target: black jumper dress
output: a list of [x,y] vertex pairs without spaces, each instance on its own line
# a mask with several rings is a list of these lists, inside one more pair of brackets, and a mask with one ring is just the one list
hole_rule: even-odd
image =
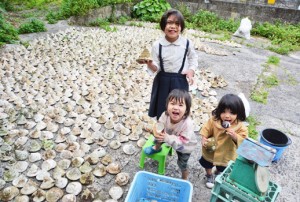
[[161,115],[166,109],[166,100],[168,96],[169,93],[174,89],[182,89],[188,91],[189,89],[189,85],[185,75],[182,75],[181,73],[183,69],[187,54],[189,45],[189,40],[187,40],[185,53],[184,54],[182,65],[178,73],[172,73],[166,72],[164,71],[164,67],[162,59],[162,46],[163,45],[159,44],[159,55],[160,65],[161,71],[156,75],[154,79],[152,88],[150,104],[149,111],[148,115],[151,117],[157,117],[157,121]]

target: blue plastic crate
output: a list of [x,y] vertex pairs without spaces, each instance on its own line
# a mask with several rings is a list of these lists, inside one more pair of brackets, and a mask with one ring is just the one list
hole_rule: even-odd
[[180,179],[169,177],[148,172],[144,171],[139,171],[135,176],[125,200],[125,202],[133,202],[148,201],[155,200],[159,202],[192,202],[192,196],[193,188],[192,184],[188,181]]

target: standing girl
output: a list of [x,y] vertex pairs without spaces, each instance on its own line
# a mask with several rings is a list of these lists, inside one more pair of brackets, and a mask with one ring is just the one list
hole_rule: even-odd
[[148,155],[150,155],[161,151],[161,144],[164,142],[171,146],[177,152],[178,158],[177,163],[182,172],[182,179],[187,179],[188,176],[187,163],[191,153],[196,147],[197,142],[195,134],[193,128],[193,122],[190,117],[191,101],[191,96],[186,90],[175,89],[170,92],[166,102],[166,106],[167,110],[161,116],[158,122],[164,124],[164,130],[158,133],[156,126],[154,126],[153,132],[156,139],[153,146],[147,147],[143,151]]
[[[204,167],[206,171],[206,177],[207,179],[206,186],[211,189],[214,185],[214,179],[212,171],[213,166],[216,166],[216,175],[223,171],[227,165],[230,160],[235,160],[237,156],[236,151],[238,147],[245,138],[248,137],[248,130],[246,126],[242,123],[246,118],[244,105],[241,99],[237,95],[231,94],[225,94],[221,99],[216,109],[212,111],[212,116],[208,121],[201,129],[200,134],[202,137],[202,156],[199,161],[202,167]],[[212,136],[215,141],[215,147],[211,148],[207,148],[210,141],[208,141]]]
[[198,65],[198,57],[192,43],[187,39],[181,36],[181,34],[184,30],[185,26],[183,15],[178,10],[170,9],[163,14],[160,23],[160,28],[166,35],[153,43],[151,54],[153,60],[148,60],[139,63],[143,64],[147,64],[148,67],[152,72],[157,73],[153,83],[150,103],[149,114],[150,117],[155,117],[159,118],[162,113],[166,110],[165,105],[166,98],[171,90],[176,89],[183,89],[187,91],[189,90],[189,83],[193,85],[193,80],[194,72]]

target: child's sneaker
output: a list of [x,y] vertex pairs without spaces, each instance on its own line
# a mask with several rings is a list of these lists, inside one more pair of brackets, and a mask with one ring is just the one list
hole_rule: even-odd
[[206,181],[207,179],[206,183],[206,187],[210,189],[212,189],[214,186],[214,176],[212,175],[206,175]]

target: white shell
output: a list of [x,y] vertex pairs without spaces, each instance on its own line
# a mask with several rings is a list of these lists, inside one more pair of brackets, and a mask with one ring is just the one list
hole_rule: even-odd
[[111,187],[109,191],[109,195],[114,199],[117,200],[122,197],[123,193],[123,189],[121,187],[117,186],[112,186],[114,187]]
[[135,146],[133,146],[133,145],[129,143],[129,144],[124,145],[123,148],[124,153],[130,155],[134,154],[136,151]]
[[24,175],[22,174],[20,175],[12,181],[12,183],[15,187],[20,188],[24,187],[28,180],[28,178]]
[[1,191],[0,199],[2,199],[4,201],[9,201],[16,197],[18,194],[19,196],[19,192],[18,188],[17,188],[13,186],[8,186],[10,187],[7,187],[2,190]]
[[62,190],[56,187],[55,187],[51,188],[51,189],[47,191],[46,196],[46,200],[49,202],[55,202],[59,200],[64,194]]
[[42,163],[41,168],[42,166],[42,170],[48,171],[56,167],[57,164],[55,163],[57,162],[52,159],[47,159],[49,160],[46,160]]
[[118,173],[116,177],[115,181],[119,186],[123,186],[127,184],[129,181],[130,177],[128,173],[122,172],[120,173]]
[[40,153],[32,153],[30,154],[28,159],[30,160],[28,161],[32,163],[38,161],[42,159],[42,157]]
[[82,190],[82,186],[81,183],[77,182],[72,182],[68,184],[66,188],[66,192],[70,194],[78,195]]
[[65,194],[61,200],[61,202],[76,202],[76,196],[73,194],[66,194],[66,196]]
[[57,178],[55,181],[55,186],[57,186],[57,187],[62,189],[66,187],[68,183],[68,179],[66,178]]

